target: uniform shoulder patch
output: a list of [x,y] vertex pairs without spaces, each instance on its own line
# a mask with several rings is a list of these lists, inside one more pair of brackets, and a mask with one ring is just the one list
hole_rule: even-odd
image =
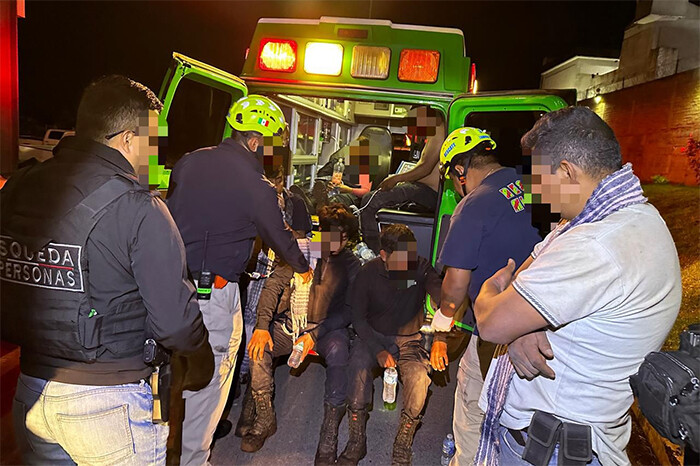
[[518,196],[510,201],[512,207],[515,212],[520,212],[524,210],[524,200],[522,196]]

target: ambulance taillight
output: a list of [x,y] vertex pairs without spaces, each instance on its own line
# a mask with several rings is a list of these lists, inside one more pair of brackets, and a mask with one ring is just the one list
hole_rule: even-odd
[[387,47],[378,47],[358,45],[353,47],[351,70],[351,76],[355,78],[384,79],[388,78],[391,54],[391,50]]
[[403,49],[400,55],[398,77],[400,81],[416,82],[423,83],[435,83],[437,80],[440,58],[440,52],[433,50],[407,49]]
[[262,39],[260,45],[260,49],[258,64],[260,69],[265,71],[294,72],[296,69],[297,55],[297,44],[294,40],[271,39]]
[[342,70],[343,54],[343,47],[341,44],[321,42],[308,42],[305,49],[304,64],[304,69],[305,73],[332,76],[339,76]]

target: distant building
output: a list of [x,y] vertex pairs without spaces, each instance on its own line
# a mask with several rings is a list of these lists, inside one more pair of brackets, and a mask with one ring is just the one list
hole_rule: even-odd
[[541,88],[550,89],[577,89],[577,100],[582,100],[698,68],[700,68],[700,7],[697,1],[678,0],[637,1],[636,20],[626,29],[619,59],[576,56],[542,73],[541,78]]
[[616,58],[588,57],[587,56],[575,56],[562,63],[542,73],[541,76],[540,88],[545,89],[567,89],[576,88],[578,101],[585,99],[594,77],[607,74],[618,69],[620,60]]
[[696,185],[698,179],[688,157],[686,148],[692,141],[700,139],[700,0],[638,0],[635,21],[626,29],[619,59],[576,56],[542,73],[541,87],[548,89],[577,89],[578,104],[590,107],[612,127],[621,146],[624,161],[633,163],[636,174],[645,182],[666,179],[673,183]]

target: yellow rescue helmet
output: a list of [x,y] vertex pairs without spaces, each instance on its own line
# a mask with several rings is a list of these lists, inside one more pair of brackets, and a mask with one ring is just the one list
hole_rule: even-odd
[[257,95],[250,95],[240,99],[233,103],[227,115],[227,120],[233,129],[243,132],[248,131],[254,131],[260,133],[264,136],[281,136],[286,131],[287,127],[283,112],[277,104],[265,96]]
[[[441,148],[440,155],[440,172],[442,176],[449,179],[449,171],[455,164],[455,158],[462,159],[462,157],[456,157],[465,154],[470,158],[476,150],[484,150],[489,151],[496,148],[496,142],[482,129],[471,127],[463,127],[455,130],[446,138]],[[462,163],[468,164],[468,160]]]

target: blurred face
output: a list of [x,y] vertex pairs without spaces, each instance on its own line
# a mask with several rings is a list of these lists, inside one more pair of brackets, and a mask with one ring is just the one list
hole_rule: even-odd
[[325,258],[331,255],[338,254],[347,245],[348,239],[347,233],[343,232],[337,227],[331,227],[329,231],[321,231],[321,255]]
[[427,107],[418,107],[410,111],[407,118],[407,133],[411,136],[416,136],[425,138],[435,136],[437,127],[441,123],[437,116],[430,112]]
[[159,132],[158,119],[158,112],[150,110],[141,115],[138,120],[138,124],[136,128],[125,129],[120,132],[107,136],[106,139],[109,146],[119,151],[130,163],[133,167],[139,179],[139,182],[144,186],[148,186],[148,176],[149,158],[154,155],[157,159],[158,153],[158,136]]
[[526,190],[532,193],[532,203],[550,204],[551,212],[561,214],[563,218],[570,220],[577,214],[571,208],[582,201],[582,189],[572,172],[573,168],[570,163],[564,160],[556,168],[552,167],[552,156],[534,153],[531,157],[532,163],[532,174],[523,176]]
[[385,264],[386,271],[399,272],[414,270],[417,263],[417,244],[414,240],[409,242],[399,243],[393,252],[389,253],[383,250],[380,250],[380,255]]

